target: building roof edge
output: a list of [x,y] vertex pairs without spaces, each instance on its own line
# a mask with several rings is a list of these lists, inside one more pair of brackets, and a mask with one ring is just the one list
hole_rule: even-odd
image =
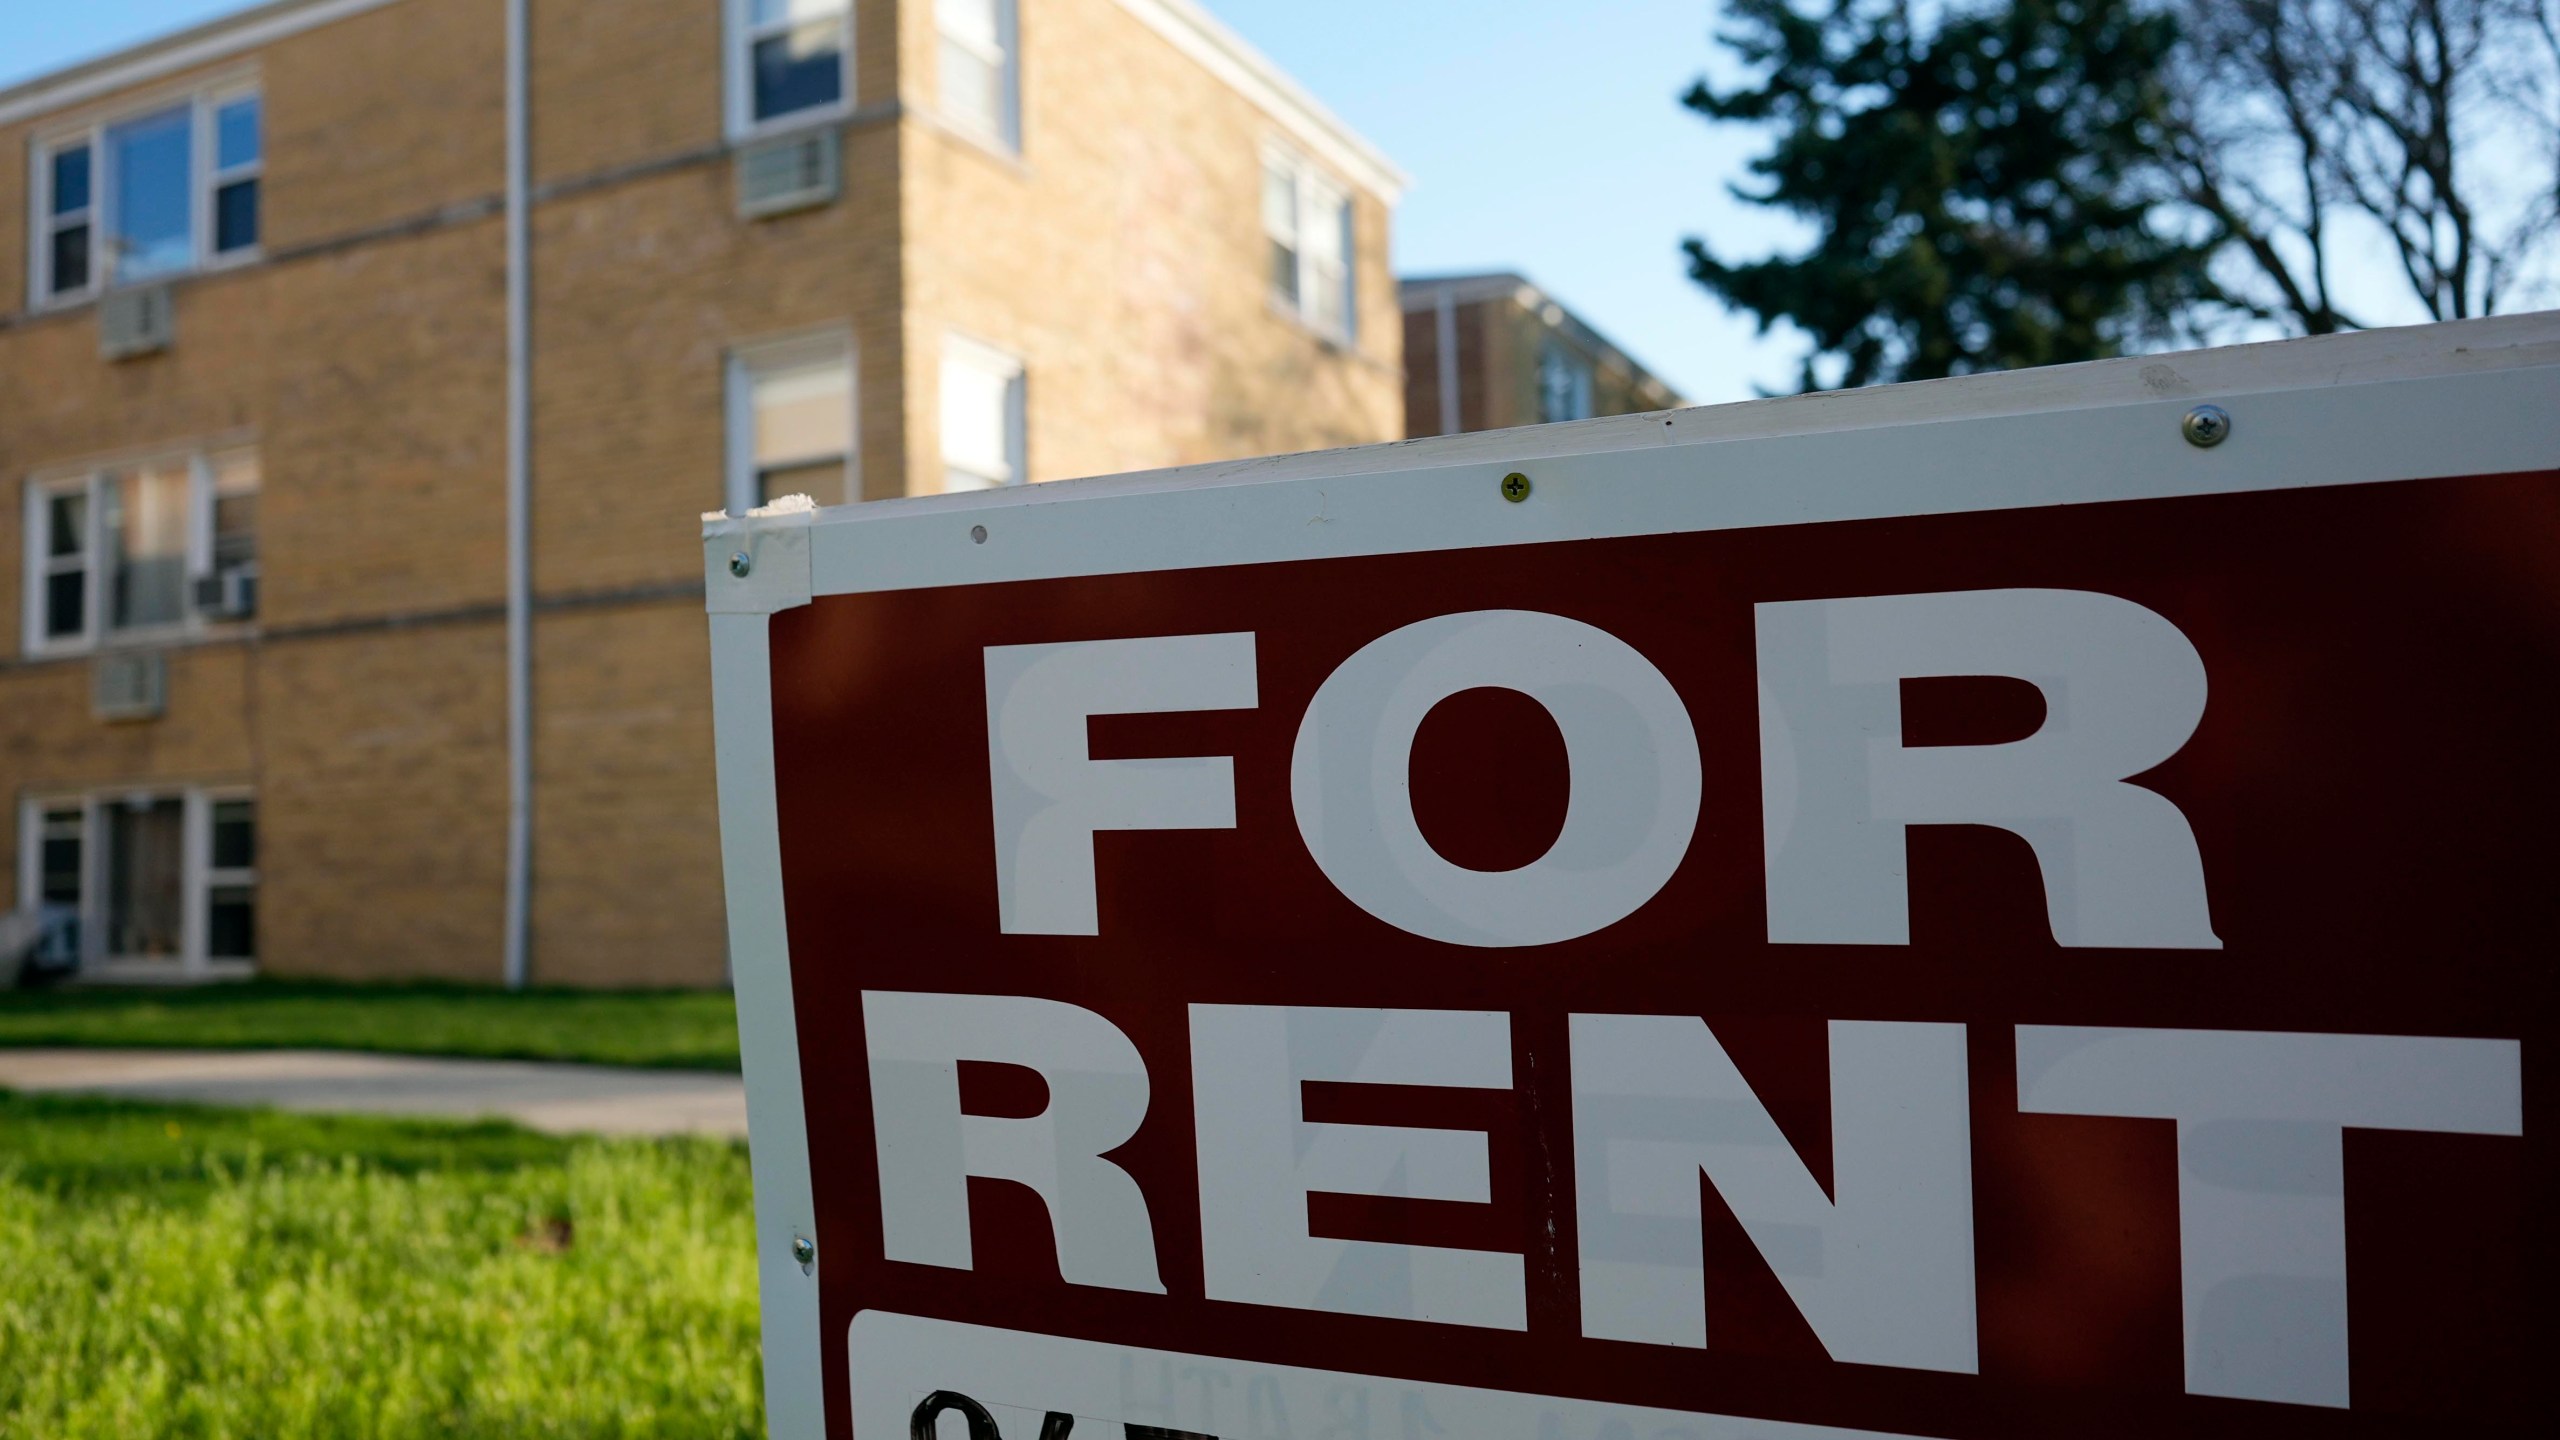
[[37,118],[120,90],[224,58],[336,20],[392,4],[398,0],[273,0],[266,4],[128,46],[48,72],[0,90],[0,126]]
[[1381,149],[1351,128],[1293,78],[1193,0],[1118,0],[1119,6],[1278,120],[1291,136],[1354,183],[1394,205],[1412,181]]

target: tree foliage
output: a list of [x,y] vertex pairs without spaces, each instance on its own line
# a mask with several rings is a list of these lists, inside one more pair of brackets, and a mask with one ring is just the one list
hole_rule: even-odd
[[2106,357],[2168,330],[2190,306],[2214,294],[2207,267],[2213,237],[2164,229],[2155,213],[2166,196],[2156,161],[2167,145],[2172,105],[2162,80],[2176,32],[2173,20],[2121,0],[2019,0],[1929,17],[1900,0],[1730,0],[1725,40],[1758,83],[1722,93],[1700,81],[1685,103],[1712,119],[1774,126],[1776,145],[1750,168],[1760,184],[1737,194],[1810,220],[1818,236],[1806,254],[1730,263],[1696,239],[1687,243],[1694,278],[1768,324],[1787,319],[1842,363],[1835,383],[1851,385]]

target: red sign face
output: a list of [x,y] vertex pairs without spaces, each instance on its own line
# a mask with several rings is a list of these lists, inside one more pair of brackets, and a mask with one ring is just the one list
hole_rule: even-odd
[[2552,1408],[2535,1381],[2554,1345],[2553,1159],[2552,1030],[2560,801],[2560,476],[2537,473],[826,596],[771,620],[779,837],[812,1166],[829,1433],[1179,1431],[1242,1440],[1514,1433],[1546,1440],[1861,1432],[1955,1437],[2521,1433]]

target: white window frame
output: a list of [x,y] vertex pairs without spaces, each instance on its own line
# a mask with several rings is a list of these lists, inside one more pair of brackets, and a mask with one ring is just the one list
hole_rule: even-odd
[[[121,646],[163,644],[242,632],[255,621],[208,618],[194,601],[195,583],[213,574],[213,523],[217,462],[245,451],[256,455],[255,444],[231,443],[213,446],[155,451],[84,466],[40,472],[26,480],[22,513],[22,654],[36,657],[82,654]],[[104,565],[104,491],[107,477],[123,470],[183,460],[188,472],[185,610],[175,624],[110,629],[106,617],[107,592],[102,584]],[[86,495],[81,568],[85,570],[82,630],[76,635],[48,637],[48,581],[53,574],[71,567],[50,554],[49,498],[76,490]],[[265,489],[262,463],[259,488]]]
[[[947,494],[954,490],[949,478],[956,470],[986,484],[958,487],[962,490],[1012,488],[1029,483],[1027,444],[1027,368],[1021,356],[957,332],[946,332],[942,362],[936,373],[938,389],[948,368],[955,363],[1004,377],[1004,440],[1010,477],[994,477],[953,463],[946,454],[940,455],[942,489]],[[944,449],[943,405],[937,403],[936,449]]]
[[[1265,281],[1272,306],[1321,338],[1346,348],[1356,342],[1359,332],[1357,201],[1353,188],[1326,175],[1314,162],[1298,152],[1275,144],[1264,147],[1261,172],[1257,175],[1256,208],[1265,242],[1261,255],[1267,264],[1269,243],[1288,243],[1296,259],[1297,294],[1293,299]],[[1329,223],[1339,227],[1341,252],[1339,263],[1344,306],[1339,328],[1320,319],[1315,304],[1316,284],[1324,264],[1311,251],[1306,238]],[[1289,176],[1295,191],[1294,227],[1291,235],[1281,236],[1270,222],[1261,189],[1275,171]]]
[[[940,0],[936,0],[936,64],[937,108],[946,126],[1009,155],[1019,155],[1022,147],[1022,116],[1018,0],[986,0],[995,8],[996,34],[992,53],[979,37],[954,32],[945,26]],[[940,49],[942,45],[957,45],[993,67],[998,72],[1000,113],[993,133],[955,114],[940,91]]]
[[760,374],[806,366],[824,360],[842,358],[847,370],[847,448],[844,459],[844,494],[840,497],[813,496],[820,504],[853,503],[862,499],[860,402],[861,372],[858,349],[850,329],[839,328],[759,341],[730,350],[724,366],[726,449],[723,482],[724,509],[737,516],[762,505],[756,454],[755,381]]
[[732,141],[764,137],[845,118],[855,106],[855,0],[840,0],[837,22],[841,32],[839,99],[831,104],[810,107],[761,120],[754,113],[753,51],[757,42],[797,27],[789,20],[758,25],[753,19],[752,0],[724,0],[724,63],[728,133]]
[[[117,284],[112,243],[114,166],[106,138],[109,131],[127,122],[179,108],[190,109],[190,262],[184,269],[152,277],[152,283],[255,262],[263,257],[267,196],[263,182],[265,114],[261,106],[260,160],[215,175],[213,121],[221,106],[246,98],[264,96],[259,78],[231,76],[174,92],[166,92],[37,133],[30,145],[28,292],[30,309],[66,308],[90,302]],[[89,276],[85,286],[57,294],[51,290],[52,236],[61,225],[51,213],[53,156],[59,151],[84,146],[90,152],[90,204],[82,213],[90,229]],[[213,199],[220,185],[251,177],[260,178],[260,242],[218,254],[214,253]]]
[[[257,959],[215,959],[209,956],[211,891],[219,885],[244,884],[257,889],[258,868],[216,870],[210,865],[212,808],[220,801],[257,798],[250,787],[235,785],[149,785],[31,794],[21,800],[19,890],[23,905],[40,892],[42,874],[41,835],[46,810],[78,809],[82,817],[80,892],[81,979],[109,983],[185,983],[248,978],[256,973]],[[107,905],[106,813],[134,799],[157,801],[175,798],[182,805],[181,944],[177,960],[106,955]],[[253,823],[263,830],[263,815]]]

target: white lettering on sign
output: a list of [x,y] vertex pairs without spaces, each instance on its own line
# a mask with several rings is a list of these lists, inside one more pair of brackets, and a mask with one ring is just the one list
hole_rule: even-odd
[[1509,1016],[1498,1012],[1194,1004],[1190,1016],[1204,1271],[1209,1298],[1324,1311],[1520,1330],[1527,1324],[1522,1255],[1310,1236],[1309,1191],[1484,1204],[1492,1199],[1488,1137],[1480,1132],[1307,1122],[1302,1117],[1301,1087],[1316,1082],[1507,1089],[1512,1085]]
[[[2176,1121],[2186,1390],[2194,1394],[2339,1407],[2350,1403],[2343,1130],[2350,1128],[2513,1136],[2522,1134],[2520,1045],[2513,1040],[2255,1032],[2020,1026],[2017,1035],[2019,1106],[2025,1112],[2169,1119]],[[2446,1194],[2444,1222],[2459,1226],[2463,1197]]]
[[1706,1175],[1832,1357],[1842,1361],[1964,1373],[1977,1372],[1969,1116],[1964,1027],[1952,1023],[1830,1022],[1833,1184],[1827,1196],[1703,1020],[1691,1015],[1573,1015],[1569,1021],[1583,1333],[1596,1338],[1704,1348],[1710,1341],[1702,1252],[1700,1174]]
[[1253,708],[1257,703],[1254,638],[1249,632],[985,648],[983,657],[1001,930],[1010,934],[1099,935],[1093,841],[1097,830],[1232,829],[1236,824],[1232,762],[1228,757],[1091,760],[1087,724],[1093,715]]
[[[1041,1195],[1050,1215],[1061,1274],[1071,1283],[1163,1294],[1146,1201],[1133,1176],[1102,1156],[1131,1139],[1144,1119],[1151,1091],[1145,1063],[1125,1034],[1103,1017],[1075,1005],[1028,997],[865,991],[863,1004],[885,1254],[892,1260],[963,1269],[972,1267],[967,1178],[1014,1180]],[[989,1117],[962,1113],[957,1066],[962,1060],[1023,1066],[1039,1073],[1049,1091],[1047,1105],[1036,1117]]]
[[[2156,612],[2120,598],[2088,591],[2013,589],[1769,603],[1756,606],[1769,938],[1774,943],[1907,945],[1906,826],[1978,823],[2022,836],[2038,857],[2053,937],[2064,946],[2216,949],[2198,848],[2183,812],[2161,794],[2124,782],[2172,757],[2192,735],[2206,707],[2206,669],[2186,636]],[[2043,725],[2026,739],[1995,745],[1905,747],[1898,686],[1906,678],[2003,675],[2035,683],[2048,709]]]
[[[1291,795],[1300,833],[1309,852],[1338,890],[1372,915],[1404,931],[1453,944],[1494,947],[1552,944],[1590,933],[1630,915],[1658,892],[1685,856],[1699,814],[1701,770],[1693,726],[1680,696],[1652,663],[1618,638],[1585,623],[1538,611],[1490,610],[1440,616],[1398,629],[1364,646],[1329,675],[1304,713],[1291,760]],[[1415,822],[1409,784],[1413,740],[1425,717],[1442,699],[1475,688],[1505,688],[1530,696],[1552,715],[1568,752],[1570,792],[1563,828],[1545,855],[1511,872],[1483,872],[1456,866],[1436,853]]]

